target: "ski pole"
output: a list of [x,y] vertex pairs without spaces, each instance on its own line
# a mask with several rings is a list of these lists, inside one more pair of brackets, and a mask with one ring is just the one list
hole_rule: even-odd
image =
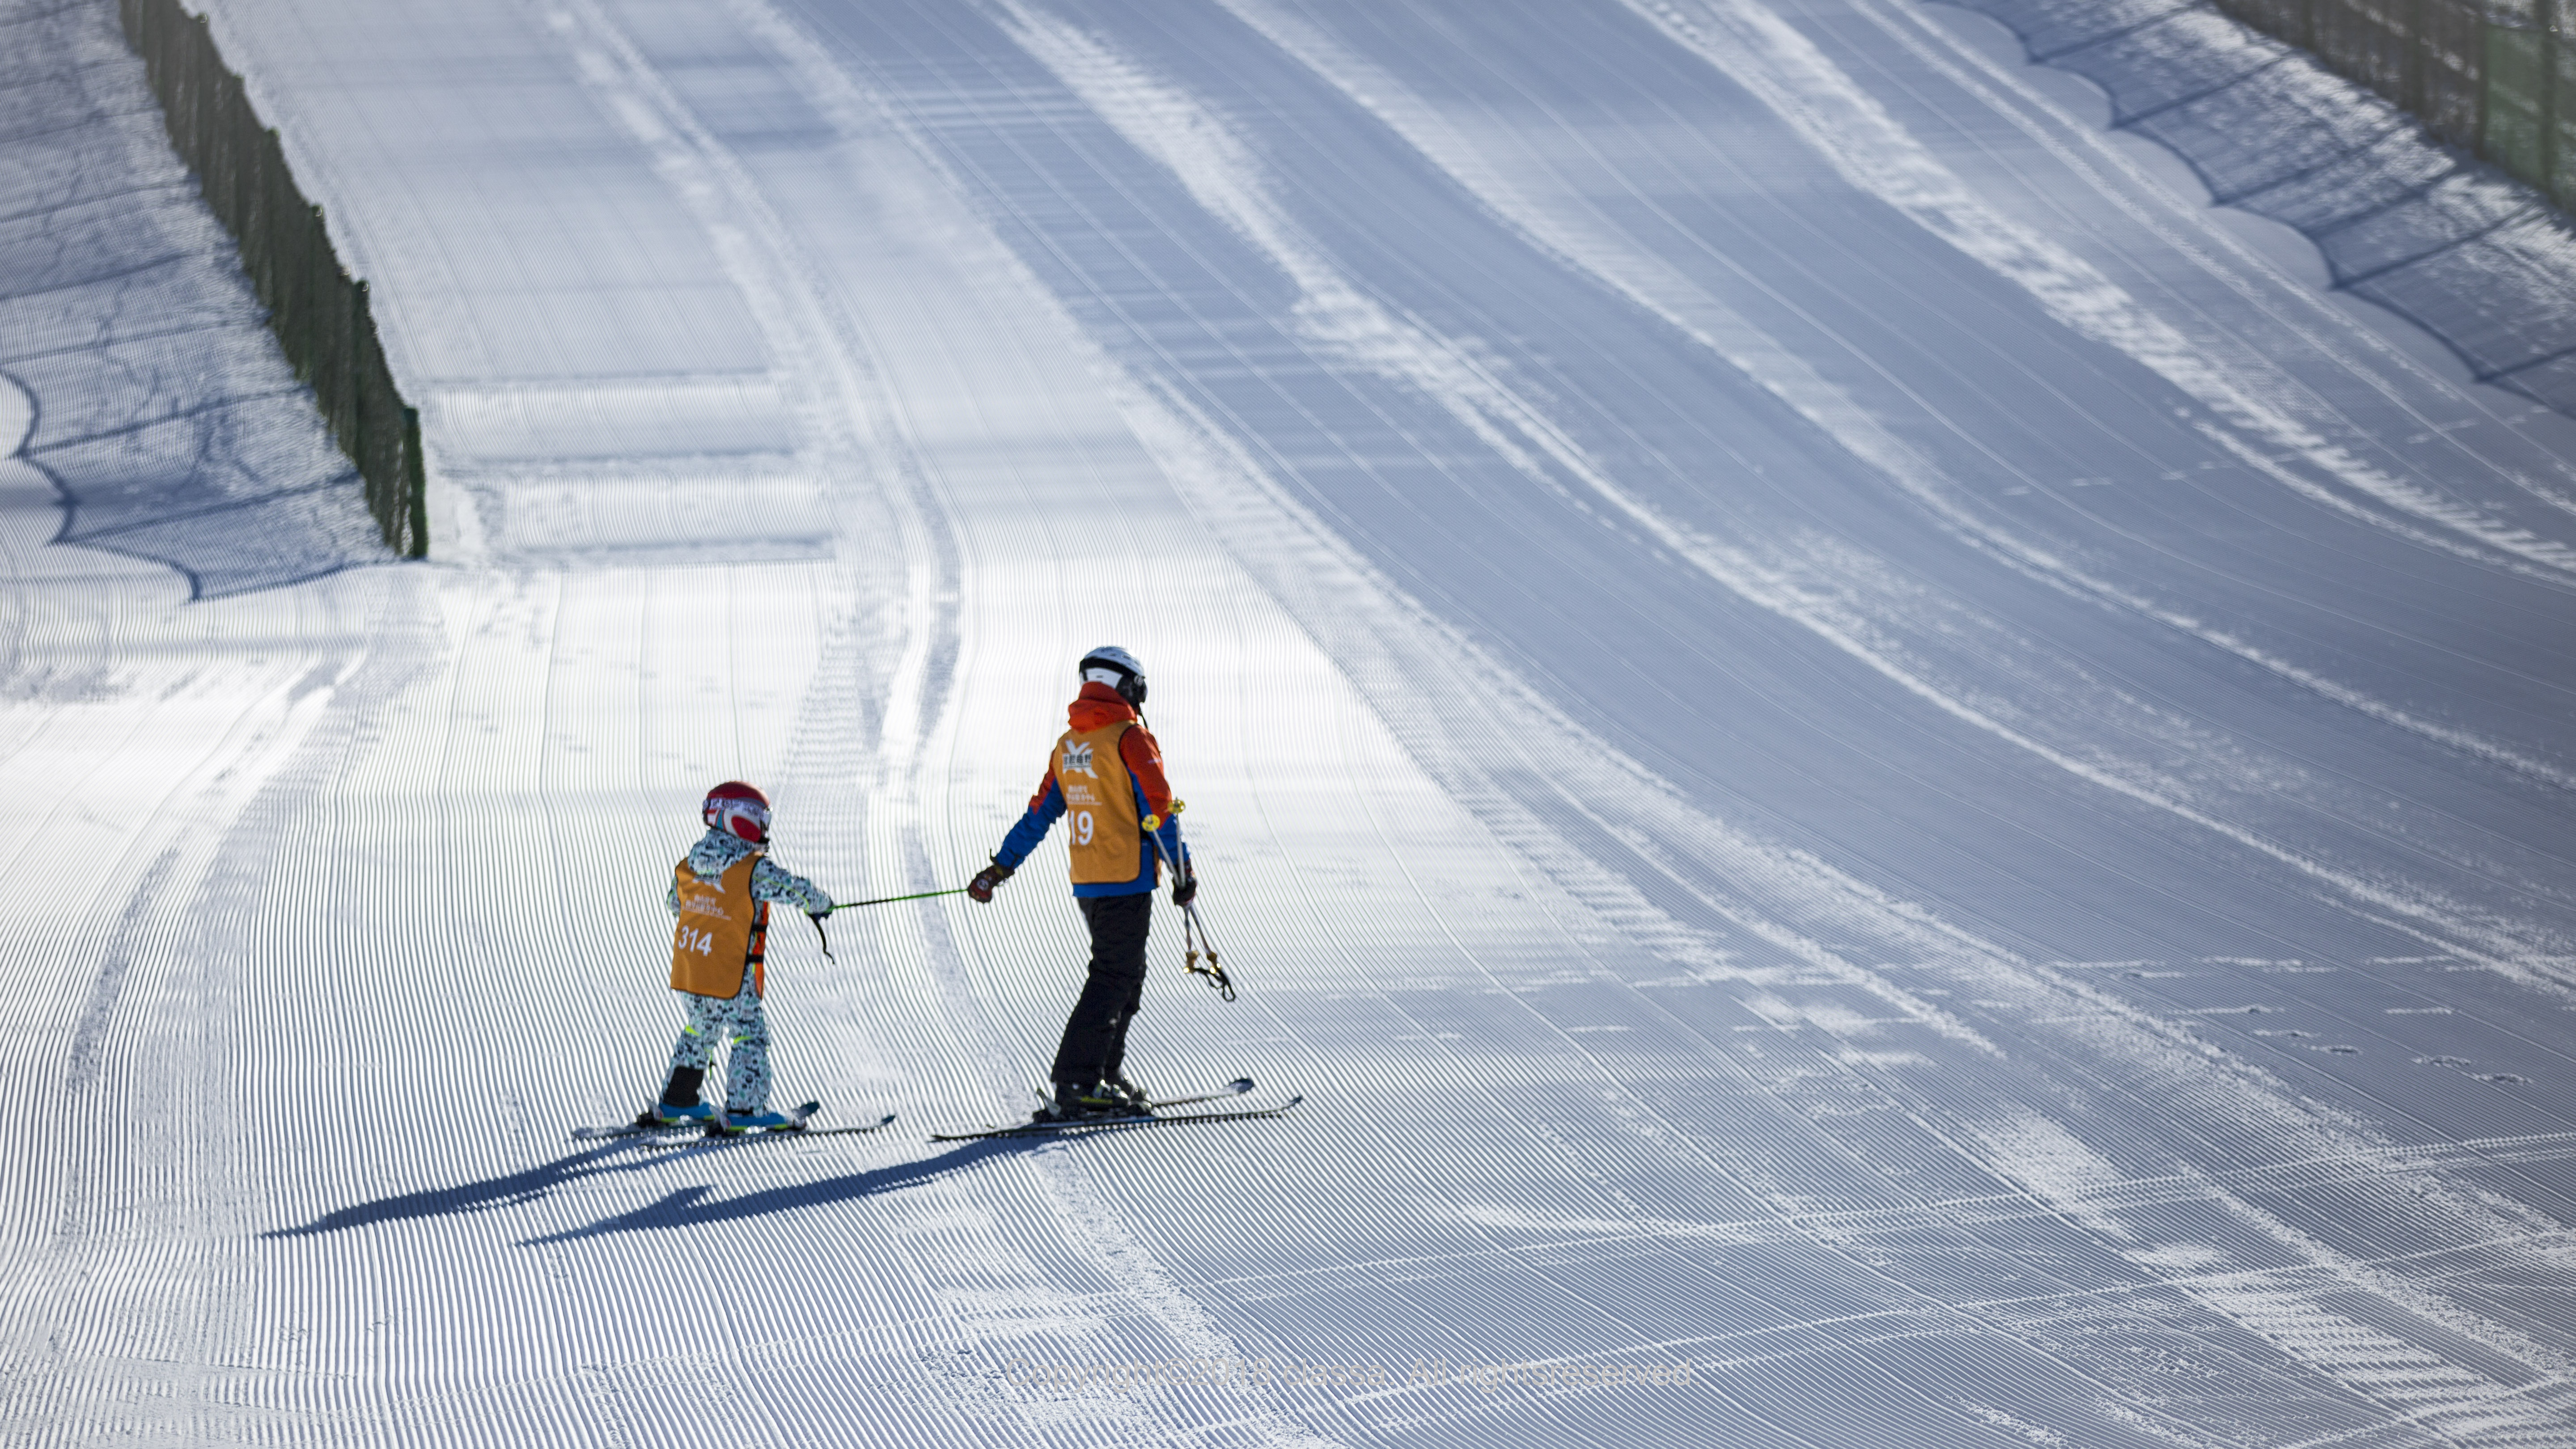
[[823,953],[828,961],[833,958],[823,920],[830,914],[841,909],[937,897],[964,892],[965,888],[951,889],[861,901],[836,903],[823,912],[807,914],[822,942]]
[[[1215,944],[1192,900],[1183,904],[1185,947],[1184,971],[1208,978],[1209,984],[1219,991],[1221,1000],[1230,1004],[1237,1000],[1236,989],[1221,964]],[[1180,867],[1164,849],[1155,830],[1147,829],[1145,835],[1165,869],[1172,871],[1177,882],[1181,877]],[[1175,817],[1185,810],[1185,802],[1174,798],[1168,812]],[[1140,704],[1137,708],[1139,724],[1145,725],[1145,718]],[[1203,969],[1199,964],[1203,942],[1206,964]]]
[[[1236,989],[1219,962],[1217,950],[1193,901],[1183,903],[1185,944],[1184,972],[1207,977],[1211,986],[1219,990],[1222,1001],[1233,1003],[1237,998]],[[1145,835],[1165,869],[1171,871],[1176,882],[1183,878],[1182,873],[1162,844],[1156,831],[1148,830]],[[1205,943],[1206,967],[1199,966],[1201,942]],[[1174,801],[1170,810],[1176,815],[1183,809],[1181,802]]]
[[843,909],[914,900],[964,893],[968,888],[958,888],[835,904],[825,914]]
[[[1185,927],[1195,926],[1197,941],[1204,946],[1207,966],[1197,973],[1209,976],[1211,985],[1218,989],[1222,1000],[1231,1003],[1237,1000],[1236,988],[1220,963],[1216,945],[1193,901],[1184,905]],[[1199,971],[1194,965],[1185,962],[1185,969]],[[1194,950],[1189,953],[1193,960],[1198,953]]]

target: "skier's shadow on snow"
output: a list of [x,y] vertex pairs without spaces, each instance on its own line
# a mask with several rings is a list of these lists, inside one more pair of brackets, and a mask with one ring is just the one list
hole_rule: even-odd
[[634,1151],[632,1143],[614,1142],[580,1151],[536,1167],[484,1181],[415,1192],[339,1209],[300,1227],[273,1230],[261,1236],[271,1238],[311,1236],[382,1223],[492,1210],[539,1201],[556,1188],[588,1177],[637,1172],[657,1164],[654,1154]]
[[[527,1241],[527,1247],[640,1229],[680,1227],[733,1220],[865,1197],[968,1167],[1006,1152],[1026,1150],[1029,1141],[985,1138],[927,1159],[705,1204],[706,1186],[678,1190],[651,1206],[583,1227]],[[335,1210],[308,1224],[265,1232],[267,1238],[314,1236],[385,1223],[497,1210],[539,1202],[557,1188],[588,1178],[635,1172],[672,1165],[673,1159],[661,1152],[619,1142],[579,1151],[533,1168],[478,1182],[414,1192]],[[729,1150],[769,1150],[745,1142]]]
[[676,1190],[654,1204],[582,1227],[527,1240],[521,1246],[543,1246],[624,1232],[688,1228],[743,1220],[870,1197],[974,1166],[995,1157],[1027,1151],[1038,1143],[1026,1138],[990,1138],[971,1141],[934,1156],[840,1177],[781,1187],[708,1202],[709,1187],[703,1185]]

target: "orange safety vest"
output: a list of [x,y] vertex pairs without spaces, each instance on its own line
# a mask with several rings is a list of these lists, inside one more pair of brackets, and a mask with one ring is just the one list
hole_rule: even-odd
[[1132,778],[1119,753],[1120,740],[1135,722],[1121,719],[1094,731],[1066,731],[1054,749],[1052,769],[1067,808],[1072,882],[1077,884],[1122,883],[1137,879],[1143,839]]
[[756,851],[731,864],[718,878],[701,878],[684,859],[674,868],[680,913],[674,931],[671,988],[714,998],[731,998],[740,992],[745,966],[750,967],[755,995],[765,988],[763,960],[769,903],[751,897],[751,879],[761,854]]

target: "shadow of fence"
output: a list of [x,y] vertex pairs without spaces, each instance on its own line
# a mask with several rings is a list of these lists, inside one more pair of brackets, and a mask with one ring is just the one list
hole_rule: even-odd
[[[2544,36],[2552,74],[2566,63],[2556,34],[2458,20],[2459,0],[2413,0],[2371,7],[2340,0],[1948,0],[2002,22],[2018,35],[2031,59],[2091,79],[2110,99],[2113,125],[2157,140],[2193,168],[2217,202],[2292,226],[2319,247],[2333,284],[2414,322],[2465,361],[2475,379],[2509,389],[2555,411],[2576,417],[2576,228],[2536,178],[2563,170],[2559,104],[2576,104],[2576,84],[2541,86],[2521,69],[2510,85],[2487,59],[2502,35]],[[2243,12],[2264,12],[2283,32],[2333,47],[2344,66],[2237,20]],[[2483,151],[2530,170],[2522,180],[2470,153]],[[2344,13],[2368,8],[2389,23],[2365,28]],[[2399,41],[2420,46],[2424,55],[2400,65]],[[2382,81],[2411,103],[2374,92]]]

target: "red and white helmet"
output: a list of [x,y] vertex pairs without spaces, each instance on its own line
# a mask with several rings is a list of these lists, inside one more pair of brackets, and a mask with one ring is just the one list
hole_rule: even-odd
[[751,844],[765,844],[770,820],[770,808],[765,796],[753,786],[740,782],[727,782],[714,787],[705,798],[702,808],[703,819],[710,828],[723,830]]

